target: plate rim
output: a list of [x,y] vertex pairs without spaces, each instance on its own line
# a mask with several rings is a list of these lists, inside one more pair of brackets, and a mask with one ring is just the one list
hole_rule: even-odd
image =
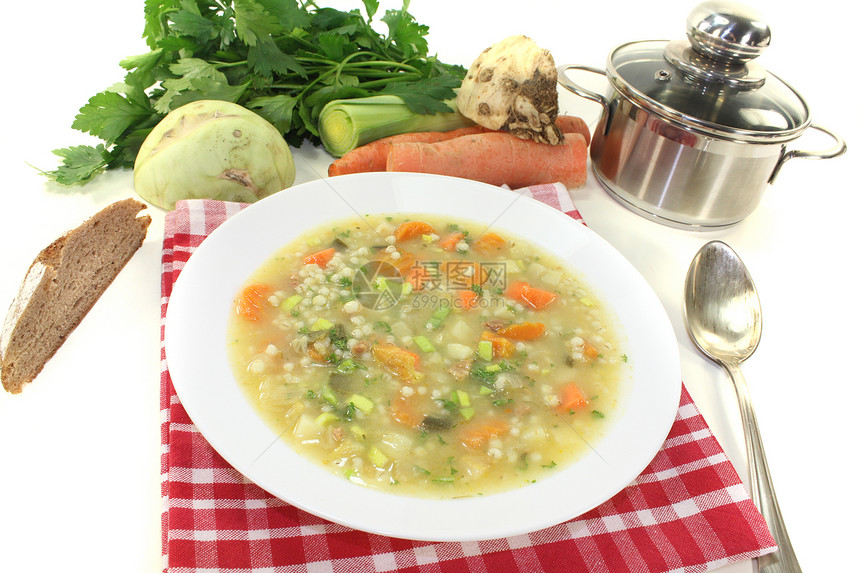
[[[225,460],[245,477],[273,496],[319,517],[338,524],[376,534],[423,541],[477,541],[527,533],[555,525],[574,518],[606,501],[622,490],[644,470],[660,449],[674,422],[681,395],[681,381],[679,347],[665,309],[654,291],[640,273],[611,245],[591,229],[555,208],[525,195],[519,195],[512,202],[521,200],[540,216],[551,216],[590,243],[615,254],[615,262],[626,266],[627,273],[638,278],[639,295],[649,299],[661,325],[662,335],[672,341],[667,372],[676,374],[673,379],[663,381],[664,389],[674,403],[670,417],[667,404],[662,404],[661,420],[650,432],[663,437],[644,457],[640,451],[636,462],[599,497],[577,507],[576,511],[559,520],[556,513],[553,518],[528,520],[520,526],[494,524],[486,532],[456,530],[444,531],[438,527],[416,526],[402,516],[389,527],[377,520],[369,526],[341,513],[321,508],[306,496],[284,495],[283,489],[269,479],[265,452],[250,465],[233,451],[233,446],[214,427],[190,380],[194,375],[185,367],[170,366],[168,370],[180,402],[202,435]],[[378,174],[351,175],[312,180],[292,187],[246,207],[230,217],[204,239],[189,258],[173,285],[166,312],[164,328],[164,346],[167,365],[181,355],[182,344],[176,342],[185,334],[177,323],[181,305],[185,305],[198,270],[235,231],[266,210],[274,211],[292,195],[302,193],[312,194],[316,187],[331,188],[334,181],[343,190],[351,186],[386,185],[451,185],[455,188],[474,189],[476,193],[514,193],[503,188],[452,177],[412,173]],[[406,505],[424,510],[443,504],[466,512],[482,511],[485,504],[474,500],[498,500],[509,491],[477,498],[446,500],[417,498],[379,492],[370,488],[350,484],[374,503],[382,499],[408,500]],[[540,480],[539,484],[546,484],[568,472],[569,468]],[[317,468],[346,485],[350,482],[323,468]],[[270,249],[261,259],[268,258],[273,253]],[[317,220],[309,229],[323,223]],[[304,231],[294,231],[293,238]],[[316,467],[314,463],[306,460],[311,467]],[[389,208],[386,212],[401,212]],[[582,464],[577,460],[571,467]],[[301,463],[302,470],[310,467]],[[409,522],[404,530],[403,520]],[[451,216],[469,219],[456,214]],[[268,428],[260,418],[259,423]],[[223,342],[226,349],[226,335]]]

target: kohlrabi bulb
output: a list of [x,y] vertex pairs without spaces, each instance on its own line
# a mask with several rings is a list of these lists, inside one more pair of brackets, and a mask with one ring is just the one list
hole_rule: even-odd
[[291,151],[278,129],[252,111],[231,102],[203,100],[187,104],[169,113],[148,135],[137,155],[134,167],[134,184],[136,192],[146,201],[166,209],[172,209],[178,200],[207,198],[239,202],[253,202],[290,186],[295,181],[295,166]]

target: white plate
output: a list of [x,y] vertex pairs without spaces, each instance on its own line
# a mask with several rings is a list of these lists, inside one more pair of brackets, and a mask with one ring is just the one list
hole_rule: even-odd
[[[193,254],[174,285],[167,312],[165,335],[167,363],[180,400],[201,433],[230,464],[268,492],[300,508],[334,522],[373,533],[418,540],[459,541],[497,538],[530,532],[569,520],[599,505],[629,484],[649,463],[666,438],[679,405],[681,378],[677,341],[661,303],[643,277],[615,249],[589,229],[547,205],[500,188],[466,180],[419,174],[373,173],[317,180],[282,191],[243,210],[216,229]],[[566,469],[522,488],[488,496],[440,501],[389,494],[351,483],[299,455],[258,416],[234,380],[226,354],[227,324],[234,298],[244,281],[276,250],[303,232],[326,222],[365,214],[395,212],[443,214],[484,223],[524,236],[570,263],[614,310],[621,324],[632,374],[625,410],[591,452]]]

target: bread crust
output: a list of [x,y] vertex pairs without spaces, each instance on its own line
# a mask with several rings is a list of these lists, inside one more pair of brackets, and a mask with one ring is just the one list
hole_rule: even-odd
[[18,293],[11,305],[0,333],[0,376],[4,389],[11,393],[20,393],[25,385],[33,380],[81,321],[143,243],[152,218],[147,215],[137,216],[147,206],[143,203],[130,198],[109,205],[91,217],[81,225],[58,238],[40,252],[27,271]]

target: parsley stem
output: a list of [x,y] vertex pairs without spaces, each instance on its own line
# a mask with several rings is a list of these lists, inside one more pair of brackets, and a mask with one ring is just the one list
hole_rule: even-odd
[[214,61],[210,62],[219,69],[223,68],[227,68],[240,66],[244,66],[248,64],[247,60],[241,60],[237,61],[229,62]]
[[375,80],[363,82],[359,82],[359,87],[367,89],[390,84],[393,82],[402,81],[412,81],[420,76],[409,74],[409,77],[399,77],[400,75],[405,76],[407,74],[400,74],[397,76],[392,76]]
[[336,81],[339,82],[341,74],[345,67],[348,62],[352,59],[361,55],[361,52],[356,52],[344,58],[341,63],[336,66],[333,71],[335,76]]
[[289,90],[299,90],[305,87],[306,84],[298,84],[280,83],[276,83],[278,84],[273,84],[267,87],[270,89],[276,90],[280,89]]
[[414,66],[402,63],[390,61],[366,61],[364,62],[347,64],[340,67],[352,69],[357,67],[361,68],[362,67],[372,68],[377,67],[394,68],[411,72],[416,74],[420,74],[420,70]]
[[[395,82],[404,82],[413,81],[421,76],[413,74],[397,73],[392,73],[382,77],[366,81],[359,82],[356,87],[363,89],[371,89],[386,85]],[[278,83],[268,86],[268,89],[277,90],[304,90],[309,84]]]

